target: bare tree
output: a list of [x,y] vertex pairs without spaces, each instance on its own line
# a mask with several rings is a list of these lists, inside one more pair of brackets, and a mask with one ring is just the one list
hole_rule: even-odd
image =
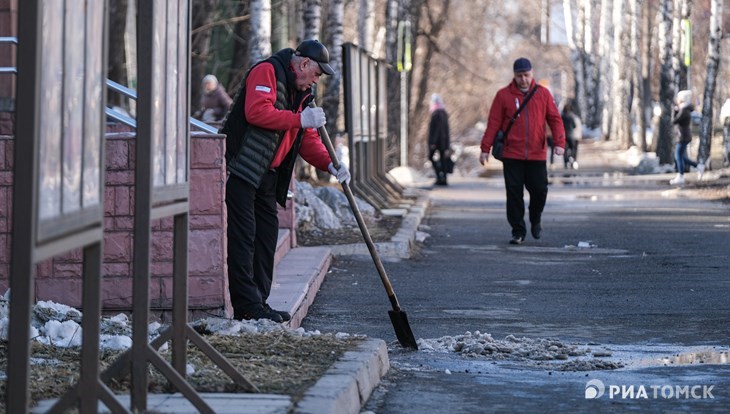
[[691,16],[692,0],[675,0],[675,8],[673,28],[673,47],[674,51],[673,62],[673,67],[675,74],[675,83],[677,86],[677,90],[689,89],[691,83],[688,74],[689,69],[683,58],[687,41],[687,37],[692,34],[685,31],[685,22],[688,22]]
[[191,100],[190,98],[191,113],[198,109],[200,102],[201,93],[200,82],[206,73],[206,67],[211,57],[209,52],[210,48],[211,30],[196,30],[210,25],[213,20],[214,12],[218,5],[218,0],[199,0],[192,3],[192,17],[191,52],[192,56],[191,61],[191,71],[190,75],[191,83]]
[[272,47],[272,51],[277,51],[287,47],[289,39],[289,21],[290,3],[286,0],[274,0],[272,3],[272,34],[271,39]]
[[327,125],[327,129],[331,136],[335,136],[338,129],[338,122],[341,102],[340,95],[340,87],[342,79],[342,48],[343,42],[344,6],[344,0],[330,0],[327,13],[325,42],[330,53],[330,63],[336,74],[325,77],[323,84],[324,92],[322,95],[322,106],[327,119],[331,120]]
[[271,53],[271,0],[250,0],[250,17],[251,25],[249,49],[249,63],[252,65],[268,57]]
[[630,82],[633,77],[633,72],[631,68],[631,62],[627,56],[630,51],[629,30],[625,16],[627,9],[627,0],[616,0],[613,7],[614,35],[613,41],[614,45],[612,79],[612,118],[610,132],[610,137],[618,141],[623,148],[628,148],[632,145],[631,124],[629,113],[630,104],[629,102]]
[[[128,85],[128,81],[126,63],[126,50],[124,38],[126,31],[126,24],[128,8],[128,0],[111,0],[109,3],[109,39],[108,78],[123,85]],[[114,106],[120,106],[128,109],[127,100],[120,94],[110,92],[108,96],[108,104]]]
[[358,42],[360,46],[372,54],[376,51],[373,50],[374,38],[374,19],[375,15],[374,10],[375,7],[374,0],[359,0],[358,29]]
[[715,92],[717,77],[720,67],[720,44],[722,37],[722,27],[721,23],[723,8],[722,0],[711,0],[711,10],[710,31],[707,61],[707,73],[703,97],[702,114],[702,119],[700,127],[700,142],[698,162],[704,163],[709,168],[710,153],[713,128],[713,97]]
[[601,97],[597,102],[597,112],[601,114],[601,133],[604,138],[608,139],[611,123],[611,106],[606,104],[610,99],[610,83],[613,66],[611,63],[612,55],[614,52],[611,42],[613,35],[613,21],[612,16],[613,4],[613,0],[601,0],[600,28],[599,41],[599,65],[598,74],[600,95]]
[[233,29],[233,54],[229,69],[229,76],[228,91],[237,91],[240,85],[242,79],[250,65],[249,60],[249,49],[251,26],[249,7],[248,2],[240,2],[237,7],[236,12],[236,16],[248,16],[249,18],[245,19],[241,19],[237,21]]
[[643,61],[644,55],[642,49],[641,34],[644,20],[643,7],[645,0],[629,0],[629,6],[631,18],[631,51],[630,55],[633,57],[632,68],[633,75],[632,80],[633,85],[632,100],[632,109],[633,117],[636,121],[639,145],[643,152],[647,152],[646,130],[647,132],[647,119],[644,88],[644,68]]
[[[439,37],[449,17],[450,0],[441,0],[437,2],[434,0],[426,0],[423,4],[423,12],[427,25],[424,25],[422,30],[417,33],[419,39],[423,40],[422,47],[423,62],[420,67],[419,80],[415,93],[414,115],[418,124],[425,124],[425,118],[427,115],[427,97],[432,62],[435,54],[441,51],[438,42]],[[439,3],[438,8],[435,3]]]
[[303,11],[304,33],[304,38],[301,40],[315,39],[319,40],[321,29],[321,18],[322,0],[305,0],[303,4],[304,7]]
[[659,121],[656,152],[661,164],[672,164],[672,159],[673,130],[672,126],[673,102],[675,94],[674,72],[672,62],[673,58],[672,35],[672,30],[673,0],[662,0],[660,12],[661,20],[659,36],[660,50],[660,97],[661,115]]

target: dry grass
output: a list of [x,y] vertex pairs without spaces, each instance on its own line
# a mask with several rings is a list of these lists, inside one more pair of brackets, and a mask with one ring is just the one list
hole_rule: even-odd
[[[304,337],[286,331],[268,332],[235,336],[210,335],[206,337],[209,343],[223,355],[251,382],[263,393],[285,394],[297,399],[322,376],[343,353],[356,347],[359,342],[357,338],[339,339],[332,335],[323,335]],[[62,396],[78,380],[80,349],[68,349],[42,345],[34,341],[32,347],[30,381],[31,400],[33,404],[40,400]],[[188,363],[194,366],[195,372],[186,378],[198,392],[244,392],[204,354],[191,343],[188,347]],[[149,366],[149,393],[163,393],[174,392],[164,377],[155,368]],[[121,379],[116,379],[107,384],[115,393],[122,394],[128,393],[130,386],[129,376]],[[99,361],[102,369],[108,366],[120,355],[121,351],[103,351]],[[0,367],[7,368],[7,343],[0,343]],[[5,413],[5,399],[6,379],[0,382],[0,412]],[[160,354],[169,361],[171,356],[169,350]]]

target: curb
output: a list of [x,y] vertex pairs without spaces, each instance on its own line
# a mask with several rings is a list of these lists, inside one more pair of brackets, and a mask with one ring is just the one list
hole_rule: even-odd
[[366,403],[372,392],[379,383],[381,378],[390,369],[386,343],[382,339],[368,338],[356,350],[347,352],[310,388],[305,393],[302,399],[296,403],[293,412],[299,414],[359,414],[362,406]]
[[[415,243],[416,234],[418,227],[430,204],[430,199],[427,193],[418,193],[416,201],[408,208],[408,212],[403,218],[400,229],[396,233],[388,242],[380,242],[374,243],[376,250],[381,257],[400,258],[411,258]],[[357,255],[370,255],[369,251],[365,243],[352,243],[354,244],[332,245],[327,245],[332,249],[332,254],[336,256]]]

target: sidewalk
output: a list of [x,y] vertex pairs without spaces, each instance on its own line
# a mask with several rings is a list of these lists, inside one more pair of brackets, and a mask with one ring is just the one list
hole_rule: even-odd
[[[346,352],[297,402],[290,395],[264,394],[201,393],[202,397],[215,413],[248,414],[258,413],[271,414],[336,414],[359,413],[361,409],[390,367],[386,344],[382,339],[368,338],[361,343],[356,350]],[[288,248],[289,235],[283,231],[279,236],[275,276],[269,303],[275,309],[287,310],[293,317],[286,325],[294,330],[299,327],[315,297],[329,269],[333,254],[369,254],[364,243],[344,246],[329,246]],[[414,203],[410,205],[399,230],[388,242],[375,243],[381,257],[409,257],[414,247],[418,226],[428,207],[429,199],[427,192],[409,189],[406,194],[416,197]],[[198,413],[197,409],[182,394],[148,394],[148,411],[158,413]],[[55,403],[54,399],[41,401],[31,412],[36,413],[46,412]],[[129,395],[120,395],[116,397],[124,406],[129,407]],[[110,412],[103,404],[99,403],[98,413]]]

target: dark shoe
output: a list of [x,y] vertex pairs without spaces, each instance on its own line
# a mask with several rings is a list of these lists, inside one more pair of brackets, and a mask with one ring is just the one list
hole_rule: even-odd
[[513,236],[509,243],[515,245],[519,245],[523,244],[524,240],[524,237],[520,236]]
[[266,304],[264,304],[265,309],[271,312],[278,313],[276,314],[280,315],[284,322],[290,321],[291,319],[291,314],[285,311],[274,310],[270,305]]
[[249,320],[268,319],[278,323],[284,322],[282,316],[278,313],[269,308],[263,307],[257,311],[251,312],[234,312],[234,319],[239,320]]
[[541,235],[542,228],[541,223],[537,222],[539,223],[532,224],[531,228],[531,232],[532,236],[536,239],[540,239]]

